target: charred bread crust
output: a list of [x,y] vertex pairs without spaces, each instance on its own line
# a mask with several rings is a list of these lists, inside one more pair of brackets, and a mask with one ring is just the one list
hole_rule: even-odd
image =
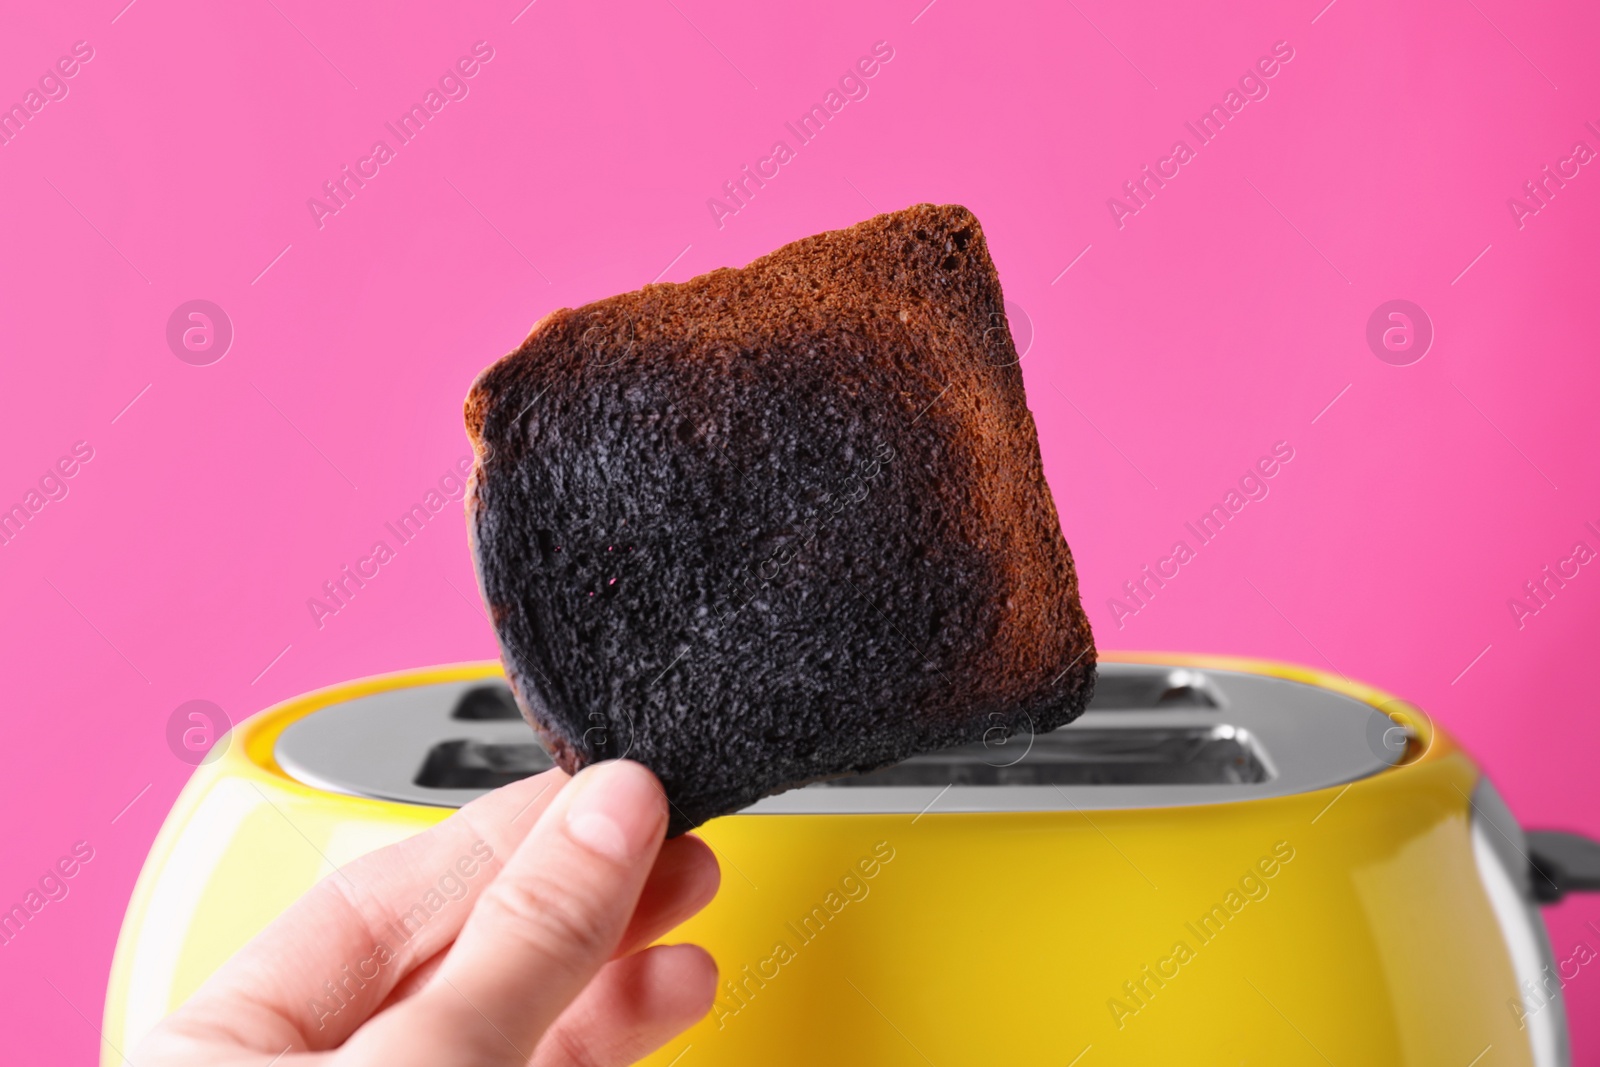
[[1058,727],[1080,714],[1093,690],[1095,654],[1071,556],[1044,475],[997,275],[976,217],[960,206],[919,205],[792,243],[739,269],[720,269],[681,284],[663,283],[545,316],[519,348],[479,375],[464,409],[476,457],[467,513],[479,578],[518,703],[566,770],[623,756],[649,765],[666,788],[674,834],[808,780],[881,767],[922,751]]

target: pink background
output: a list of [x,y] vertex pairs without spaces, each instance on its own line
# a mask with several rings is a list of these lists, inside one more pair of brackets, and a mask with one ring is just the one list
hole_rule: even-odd
[[[1596,241],[1600,236],[1600,167],[1587,165],[1521,230],[1506,201],[1600,126],[1599,16],[1592,5],[1469,0],[1121,4],[1084,0],[1055,14],[969,0],[757,5],[701,0],[411,5],[262,0],[220,6],[162,0],[9,4],[0,41],[0,102],[19,100],[57,58],[87,39],[95,55],[0,153],[0,505],[18,502],[81,439],[95,455],[0,553],[6,745],[0,748],[0,901],[9,906],[80,839],[95,857],[0,956],[8,1062],[92,1063],[112,945],[143,854],[190,769],[167,750],[166,719],[184,700],[216,700],[236,719],[310,688],[375,672],[493,655],[460,524],[443,514],[320,630],[305,603],[466,453],[459,406],[472,376],[550,309],[750,260],[784,242],[919,201],[964,203],[981,218],[1029,351],[1023,367],[1051,480],[1102,646],[1248,653],[1338,669],[1416,700],[1479,755],[1525,824],[1600,832],[1594,675],[1600,567],[1588,566],[1520,629],[1506,601],[1580,539],[1600,550],[1600,455],[1594,445]],[[1270,488],[1120,629],[1108,601],[1280,439],[1296,451]],[[1221,135],[1119,230],[1106,202],[1171,143],[1280,39],[1295,53]],[[776,139],[880,39],[895,55],[823,132],[720,229],[705,202]],[[455,101],[320,230],[305,202],[389,133],[384,129],[480,39],[495,52]],[[1393,297],[1424,307],[1437,333],[1425,359],[1402,368],[1379,361],[1364,340],[1368,314]],[[219,303],[237,332],[225,359],[192,367],[167,349],[168,315],[194,297]],[[1567,988],[1579,1063],[1600,1063],[1600,969],[1586,967]],[[1547,911],[1558,956],[1581,940],[1600,950],[1600,898]]]

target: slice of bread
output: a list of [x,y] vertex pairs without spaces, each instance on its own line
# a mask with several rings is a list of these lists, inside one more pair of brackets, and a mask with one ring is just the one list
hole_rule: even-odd
[[517,699],[560,765],[571,771],[597,760],[627,756],[652,768],[670,798],[673,834],[812,779],[882,767],[920,752],[1059,727],[1082,711],[1093,689],[1095,655],[1071,557],[1047,485],[999,284],[978,220],[963,207],[921,205],[792,243],[752,263],[547,314],[518,349],[480,374],[465,405],[476,456],[468,513],[480,581]]

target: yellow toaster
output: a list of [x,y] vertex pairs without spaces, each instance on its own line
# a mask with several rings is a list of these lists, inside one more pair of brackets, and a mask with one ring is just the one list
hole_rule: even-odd
[[[1002,738],[779,794],[699,830],[722,862],[722,888],[711,906],[669,936],[705,945],[718,962],[722,990],[711,1013],[645,1062],[668,1067],[769,1064],[986,1065],[1312,1064],[1567,1065],[1563,1006],[1538,905],[1563,891],[1560,864],[1537,859],[1537,840],[1588,863],[1587,842],[1524,833],[1475,763],[1415,707],[1359,684],[1294,666],[1202,656],[1122,655],[1103,658],[1094,702],[1078,722],[1048,734]],[[221,754],[198,767],[157,838],[126,913],[107,993],[104,1063],[110,1067],[245,942],[335,866],[422,830],[477,794],[550,765],[511,701],[497,663],[411,671],[338,685],[290,700],[237,725]]]

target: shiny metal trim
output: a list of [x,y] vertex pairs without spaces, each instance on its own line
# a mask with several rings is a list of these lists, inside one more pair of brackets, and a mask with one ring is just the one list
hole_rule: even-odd
[[[1150,664],[1106,663],[1099,667],[1103,692],[1137,690],[1148,681],[1156,708],[1093,706],[1058,735],[1066,739],[1074,731],[1163,728],[1219,729],[1247,740],[1266,773],[1262,781],[1219,784],[858,786],[846,788],[820,783],[765,798],[745,810],[753,814],[809,814],[1072,811],[1184,806],[1280,797],[1339,785],[1377,773],[1396,761],[1396,752],[1381,743],[1388,717],[1360,701],[1316,686],[1255,674]],[[485,680],[422,686],[376,694],[325,707],[288,726],[275,744],[278,765],[299,781],[331,792],[436,806],[457,807],[484,791],[476,789],[431,789],[414,783],[428,753],[439,743],[466,739],[491,744],[527,744],[533,733],[522,721],[453,719],[452,710],[465,693]],[[1002,766],[1030,747],[1023,736],[989,746],[990,766]]]
[[1571,1067],[1570,1041],[1559,975],[1541,912],[1531,890],[1531,862],[1521,826],[1488,778],[1480,778],[1471,798],[1471,841],[1479,876],[1504,937],[1517,986],[1505,990],[1508,1005],[1520,999],[1534,1067]]

